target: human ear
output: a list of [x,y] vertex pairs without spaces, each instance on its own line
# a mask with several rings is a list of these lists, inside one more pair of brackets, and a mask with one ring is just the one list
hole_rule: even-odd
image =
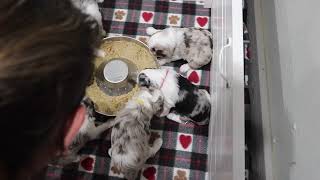
[[85,119],[86,113],[86,108],[82,105],[80,105],[72,116],[70,117],[69,122],[66,128],[64,139],[64,149],[66,150],[70,145],[75,137],[79,131]]

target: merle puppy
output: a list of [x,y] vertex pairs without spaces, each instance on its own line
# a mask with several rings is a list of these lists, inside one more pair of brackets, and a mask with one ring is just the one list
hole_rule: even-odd
[[152,87],[147,88],[142,86],[139,91],[125,106],[117,115],[115,119],[108,122],[113,125],[111,136],[111,148],[107,151],[111,157],[111,166],[123,174],[126,179],[131,180],[135,179],[148,158],[153,156],[160,150],[162,143],[162,138],[157,138],[150,146],[149,142],[151,133],[150,132],[150,122],[153,116],[162,110],[164,100],[162,93],[159,89]]
[[95,125],[95,116],[94,103],[87,97],[86,97],[82,100],[81,104],[86,107],[86,114],[85,119],[78,133],[70,145],[60,157],[51,162],[52,164],[59,165],[65,165],[74,162],[78,162],[80,159],[80,155],[79,157],[78,153],[80,150],[88,141],[99,138],[100,134],[113,126],[108,122],[106,122],[98,126]]
[[180,123],[185,122],[191,121],[199,125],[204,125],[209,123],[211,110],[211,101],[210,94],[206,90],[200,89],[196,86],[191,83],[185,78],[181,76],[173,70],[167,69],[147,69],[140,72],[138,76],[138,83],[142,86],[156,86],[160,87],[164,97],[164,105],[163,110],[160,116],[165,116],[169,119],[173,120]]
[[212,34],[208,31],[203,29],[193,28],[174,28],[170,27],[163,30],[158,30],[150,27],[146,29],[147,34],[151,36],[148,42],[148,46],[157,58],[160,65],[163,65],[170,62],[182,59],[186,60],[188,63],[181,66],[180,71],[184,73],[191,69],[198,69],[207,64],[211,62],[213,52],[213,38]]

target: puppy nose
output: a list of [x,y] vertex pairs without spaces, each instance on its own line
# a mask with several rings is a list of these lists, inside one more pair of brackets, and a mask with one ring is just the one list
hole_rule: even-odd
[[139,82],[141,82],[145,81],[146,77],[147,76],[143,73],[139,74],[139,78],[138,76]]
[[161,50],[156,50],[156,54],[159,56],[162,56],[163,55],[163,51]]
[[141,73],[140,75],[139,73],[138,79],[138,83],[140,86],[144,86],[148,87],[150,84],[150,82],[147,76],[143,73]]

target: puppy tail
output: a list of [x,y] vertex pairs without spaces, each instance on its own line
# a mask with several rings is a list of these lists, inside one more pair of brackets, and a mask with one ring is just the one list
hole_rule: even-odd
[[146,33],[151,36],[156,33],[162,30],[158,30],[152,27],[148,27],[146,30]]

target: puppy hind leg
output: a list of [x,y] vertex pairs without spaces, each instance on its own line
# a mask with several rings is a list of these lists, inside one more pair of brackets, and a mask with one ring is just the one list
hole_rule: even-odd
[[186,77],[187,77],[187,73],[190,69],[191,71],[191,68],[188,63],[181,65],[179,69],[179,72],[181,76]]

